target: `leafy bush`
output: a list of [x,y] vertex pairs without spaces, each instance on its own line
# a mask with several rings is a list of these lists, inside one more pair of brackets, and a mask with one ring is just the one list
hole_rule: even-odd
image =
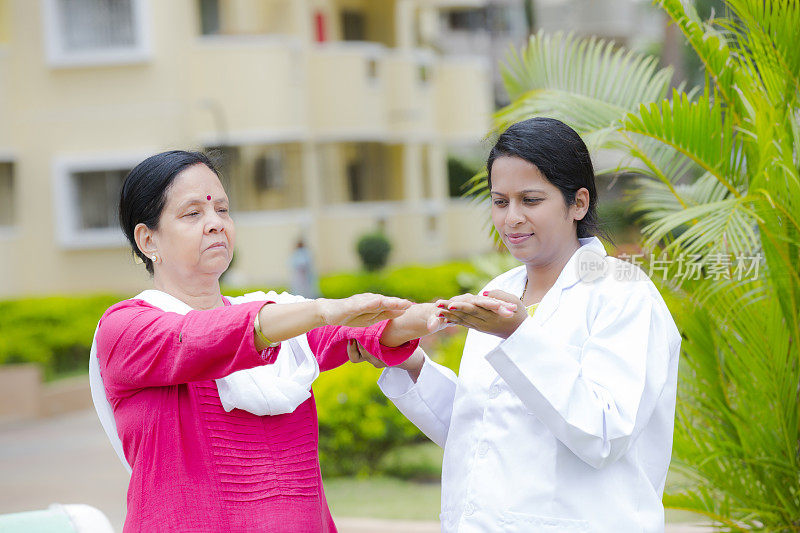
[[438,337],[432,346],[425,346],[426,353],[436,362],[458,373],[461,359],[466,338],[466,330],[459,327],[451,327],[438,334]]
[[33,362],[41,364],[45,379],[51,379],[60,374],[88,368],[88,354],[97,322],[108,307],[121,300],[119,296],[99,295],[88,297],[60,297],[34,298],[0,302],[0,364]]
[[[398,453],[383,460],[387,452],[428,440],[382,395],[376,383],[380,371],[365,364],[346,366],[322,374],[313,386],[319,416],[320,458],[325,476],[346,475],[365,475],[381,472],[417,479],[438,478],[437,460],[419,458],[414,454]],[[38,362],[48,379],[79,369],[86,371],[89,351],[96,324],[106,309],[124,297],[102,295],[94,296],[39,298],[0,302],[0,363]],[[454,262],[431,267],[418,265],[395,268],[390,271],[343,274],[322,278],[321,283],[325,297],[344,297],[355,293],[371,291],[398,296],[421,302],[454,296],[466,290],[457,281],[458,273],[474,271],[474,267],[467,262]],[[457,371],[464,340],[465,332],[455,327],[436,335],[436,340],[426,339],[430,355],[443,364]]]
[[[51,379],[61,374],[87,368],[87,359],[94,331],[98,321],[107,308],[125,297],[116,295],[93,295],[34,298],[0,301],[0,365],[33,362],[41,364],[46,378]],[[377,292],[421,302],[450,297],[465,291],[456,280],[460,272],[471,272],[475,268],[465,262],[454,262],[435,266],[414,265],[396,268],[385,272],[364,272],[352,274],[338,274],[322,278],[323,295],[330,298],[339,298],[362,292]],[[224,291],[229,295],[238,291]]]
[[364,235],[357,241],[357,251],[362,263],[364,269],[368,271],[376,271],[381,269],[386,265],[391,248],[391,244],[387,238],[383,233],[377,232]]
[[398,446],[424,441],[425,437],[401,414],[381,392],[376,384],[380,371],[364,363],[358,365],[348,364],[329,372],[322,373],[313,386],[319,420],[319,448],[322,470],[325,476],[356,475],[366,476],[376,473],[383,454]]
[[475,293],[484,287],[487,283],[501,274],[513,268],[520,266],[522,264],[508,252],[499,252],[478,257],[472,261],[473,271],[465,271],[458,275],[458,282],[466,288],[470,292]]
[[404,446],[400,446],[386,453],[380,462],[379,469],[382,474],[397,478],[419,482],[437,482],[441,479],[442,469],[443,450],[433,442],[426,442]]
[[[439,479],[441,464],[429,458],[398,451],[412,444],[427,442],[427,438],[401,414],[381,392],[376,383],[381,371],[363,363],[357,365],[349,364],[322,374],[315,382],[313,389],[318,411],[320,460],[325,477],[348,475],[368,476],[380,473],[411,479]],[[460,328],[450,328],[431,341],[426,351],[437,362],[457,371],[461,358],[466,332]]]
[[[615,241],[638,241],[639,229],[637,223],[637,217],[631,208],[631,204],[630,200],[620,199],[618,200],[600,201],[597,208],[598,218],[603,229],[606,230]],[[634,239],[629,238],[631,233],[635,235]]]

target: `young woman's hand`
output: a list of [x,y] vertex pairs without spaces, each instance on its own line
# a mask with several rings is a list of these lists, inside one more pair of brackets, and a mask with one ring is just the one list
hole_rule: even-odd
[[365,327],[384,320],[399,317],[413,304],[409,301],[399,298],[383,296],[378,294],[364,293],[341,299],[326,299],[322,298],[315,300],[320,315],[324,324],[357,327]]
[[528,316],[520,299],[513,295],[503,291],[496,290],[485,292],[481,295],[466,294],[447,300],[438,300],[439,314],[448,322],[505,338],[511,335]]

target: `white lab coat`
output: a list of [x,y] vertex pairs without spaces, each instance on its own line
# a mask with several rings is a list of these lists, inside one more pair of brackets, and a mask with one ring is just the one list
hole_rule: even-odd
[[[469,330],[458,376],[427,358],[415,385],[403,369],[386,368],[378,382],[382,390],[409,419],[444,450],[441,526],[444,532],[655,532],[664,530],[664,513],[661,501],[671,453],[677,381],[680,335],[660,294],[640,269],[607,255],[598,238],[584,239],[536,310],[508,339]],[[485,290],[498,289],[520,296],[527,278],[524,265],[506,272],[488,284]],[[587,256],[606,264],[606,275],[590,283],[579,272]]]

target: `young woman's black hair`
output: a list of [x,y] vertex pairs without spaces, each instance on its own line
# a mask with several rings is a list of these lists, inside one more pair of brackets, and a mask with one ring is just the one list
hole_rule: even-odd
[[492,165],[497,158],[505,156],[518,157],[536,166],[548,181],[560,190],[567,206],[574,204],[576,191],[585,187],[589,193],[589,207],[585,217],[577,223],[577,238],[599,236],[608,239],[605,231],[600,228],[596,210],[597,198],[594,170],[588,150],[584,142],[574,130],[562,122],[551,118],[535,117],[514,124],[501,134],[490,152],[487,160],[488,184],[491,190]]
[[119,222],[131,246],[133,253],[143,261],[148,272],[153,273],[152,260],[140,251],[135,241],[134,230],[139,223],[143,223],[152,230],[157,230],[161,214],[165,206],[167,192],[177,175],[186,168],[198,164],[203,164],[219,176],[219,172],[204,153],[175,150],[157,154],[146,159],[140,163],[127,175],[121,190],[119,208]]

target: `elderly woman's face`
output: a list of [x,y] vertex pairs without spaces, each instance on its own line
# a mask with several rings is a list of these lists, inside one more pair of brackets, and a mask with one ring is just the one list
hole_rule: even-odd
[[200,274],[221,275],[228,267],[232,259],[235,239],[235,228],[229,213],[229,200],[220,181],[215,173],[202,163],[187,168],[177,175],[167,193],[166,203],[159,222],[158,228],[153,234],[160,260],[154,267],[173,276],[184,277]]

